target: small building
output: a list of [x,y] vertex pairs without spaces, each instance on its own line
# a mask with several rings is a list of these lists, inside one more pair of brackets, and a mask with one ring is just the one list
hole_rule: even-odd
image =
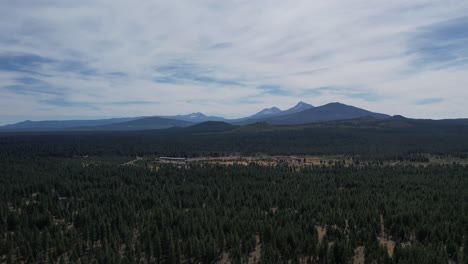
[[287,162],[292,160],[292,158],[288,156],[277,156],[273,157],[273,159],[279,162]]
[[171,157],[159,157],[159,161],[161,162],[174,163],[185,163],[187,160],[187,158]]

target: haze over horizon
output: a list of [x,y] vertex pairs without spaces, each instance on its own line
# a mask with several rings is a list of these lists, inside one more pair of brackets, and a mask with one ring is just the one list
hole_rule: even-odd
[[364,0],[343,2],[335,0],[319,3],[307,1],[216,1],[212,0],[167,2],[163,1],[62,1],[54,0],[28,1],[20,0],[1,3],[0,15],[0,125],[26,120],[79,119],[186,114],[196,112],[229,118],[249,116],[264,108],[276,106],[284,110],[301,101],[317,106],[332,102],[339,102],[390,115],[398,114],[416,118],[468,118],[467,100],[468,96],[468,2],[451,0],[439,1],[426,0],[379,2]]

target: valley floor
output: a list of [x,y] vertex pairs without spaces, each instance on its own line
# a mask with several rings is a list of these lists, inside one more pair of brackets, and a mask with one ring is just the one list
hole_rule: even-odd
[[316,155],[274,156],[265,155],[249,156],[234,156],[212,157],[193,157],[189,158],[171,157],[139,157],[121,164],[124,165],[129,165],[145,163],[165,164],[176,164],[201,163],[225,165],[242,165],[246,166],[252,164],[267,166],[276,166],[286,164],[290,166],[324,166],[341,165],[345,166],[368,165],[393,166],[422,166],[424,167],[434,165],[456,165],[468,166],[468,158],[461,158],[450,156],[440,156],[425,154],[419,154],[416,159],[388,160],[383,160],[379,161],[371,160],[363,160],[354,157],[342,155],[324,155],[320,156]]

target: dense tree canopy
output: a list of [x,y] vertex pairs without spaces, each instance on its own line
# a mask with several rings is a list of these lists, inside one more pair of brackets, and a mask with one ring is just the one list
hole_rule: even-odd
[[[253,165],[245,166],[238,165],[230,166],[195,164],[186,166],[164,165],[152,170],[143,167],[102,164],[83,167],[80,162],[59,159],[3,161],[0,191],[3,239],[0,245],[0,254],[14,262],[21,258],[29,262],[51,260],[59,260],[89,262],[95,259],[100,263],[135,262],[141,258],[150,262],[177,263],[189,261],[206,263],[218,260],[224,251],[236,263],[245,262],[256,246],[258,236],[261,246],[261,259],[263,263],[279,263],[309,260],[331,263],[346,263],[352,260],[355,248],[365,246],[366,262],[425,263],[445,263],[449,259],[456,261],[461,257],[461,249],[468,235],[467,208],[468,172],[463,166],[400,167],[366,166],[362,167],[320,166],[296,168],[285,165],[274,167]],[[397,243],[391,260],[379,241],[388,240]],[[327,230],[321,239],[318,230]]]
[[[236,263],[351,263],[361,256],[366,263],[468,263],[468,169],[458,164],[417,166],[387,165],[378,162],[325,164],[314,166],[293,166],[287,163],[269,166],[252,163],[247,165],[235,164],[229,166],[209,163],[167,164],[155,163],[151,158],[123,167],[122,161],[133,155],[172,155],[176,156],[221,155],[236,152],[244,153],[295,154],[307,153],[338,154],[348,153],[356,160],[362,160],[380,151],[377,159],[401,157],[418,161],[425,158],[415,150],[446,155],[464,156],[466,142],[450,143],[453,139],[433,143],[428,135],[400,137],[401,143],[392,134],[364,132],[343,136],[344,131],[296,130],[298,131],[236,134],[221,133],[188,135],[157,135],[141,131],[138,138],[130,133],[92,134],[45,134],[1,135],[0,140],[0,258],[2,263],[36,262],[71,263],[206,263],[229,261]],[[75,156],[90,155],[87,159]]]
[[199,131],[193,132],[175,129],[128,132],[59,132],[14,134],[0,133],[0,155],[19,156],[68,157],[88,155],[95,156],[133,156],[137,155],[174,156],[190,157],[195,156],[217,156],[230,155],[234,153],[245,155],[267,154],[272,155],[304,155],[308,154],[329,155],[342,154],[358,156],[368,159],[399,159],[421,153],[431,153],[439,155],[454,155],[468,158],[468,126],[449,125],[443,126],[419,126],[404,127],[314,127],[276,127],[265,130],[243,128],[239,130],[211,133]]

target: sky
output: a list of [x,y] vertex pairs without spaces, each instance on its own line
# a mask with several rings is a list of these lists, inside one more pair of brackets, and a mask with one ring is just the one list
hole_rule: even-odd
[[195,112],[232,118],[250,115],[264,108],[275,106],[286,109],[301,101],[317,106],[332,102],[339,102],[379,112],[417,118],[460,118],[468,116],[468,0],[398,0],[386,1],[364,0],[290,1],[268,0],[186,0],[170,1],[148,0],[131,1],[115,0],[14,0],[0,0],[0,124],[29,120],[74,119],[185,114]]

